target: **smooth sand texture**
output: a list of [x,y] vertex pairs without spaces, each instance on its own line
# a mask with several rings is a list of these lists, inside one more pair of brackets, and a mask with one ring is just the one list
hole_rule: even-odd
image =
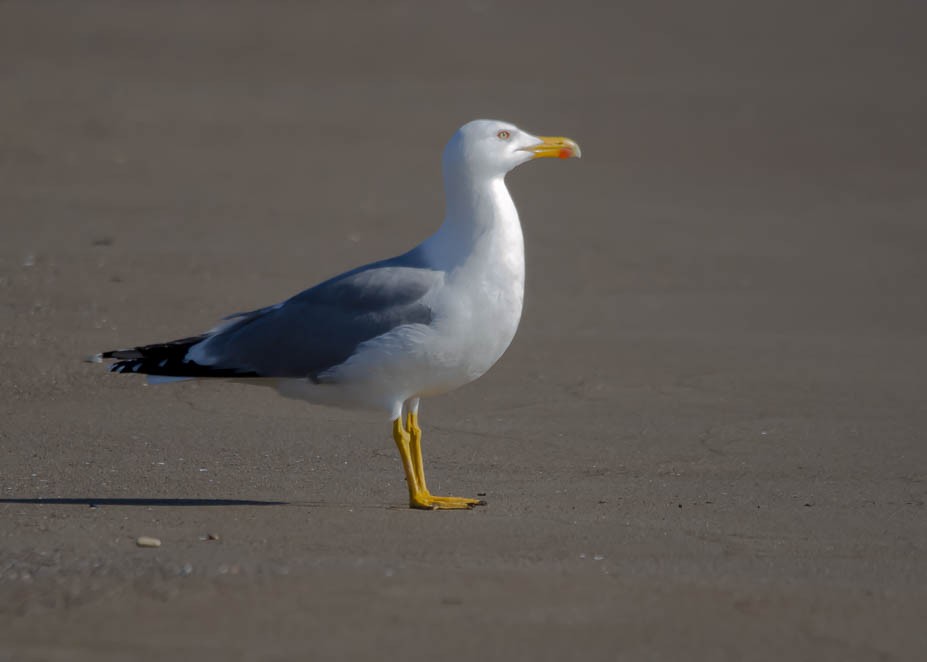
[[[0,16],[0,660],[892,660],[927,658],[927,513],[925,507],[927,256],[925,9],[923,3],[494,3],[470,3],[4,2]],[[584,147],[582,161],[530,163],[508,177],[528,238],[528,304],[520,333],[503,361],[480,382],[423,405],[428,476],[436,492],[486,495],[488,507],[470,512],[410,512],[388,424],[376,416],[310,407],[261,390],[217,382],[153,387],[80,361],[93,352],[201,332],[225,314],[273,303],[341,270],[408,249],[438,225],[442,212],[438,153],[458,125],[479,116],[507,119],[537,133],[570,135]],[[136,547],[139,535],[160,538],[160,548]]]

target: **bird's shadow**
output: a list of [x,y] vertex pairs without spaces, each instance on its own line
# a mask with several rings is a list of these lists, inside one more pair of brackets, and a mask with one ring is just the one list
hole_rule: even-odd
[[283,501],[237,499],[207,498],[146,498],[142,497],[122,498],[111,498],[73,497],[71,498],[0,498],[0,504],[62,505],[80,505],[92,507],[103,506],[167,507],[256,506],[280,506],[289,505],[289,502]]

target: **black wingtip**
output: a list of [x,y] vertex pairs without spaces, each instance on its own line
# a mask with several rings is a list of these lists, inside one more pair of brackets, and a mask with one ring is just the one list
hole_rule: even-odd
[[113,359],[117,361],[109,366],[109,371],[117,373],[142,374],[169,377],[258,377],[257,372],[235,368],[201,365],[187,358],[190,348],[205,339],[207,334],[163,343],[141,346],[130,349],[115,350],[104,352],[96,356],[100,362],[105,359]]
[[103,359],[109,359],[126,360],[143,358],[142,350],[148,349],[144,347],[138,347],[140,348],[107,351],[99,354],[92,358],[98,359],[93,362],[102,362]]

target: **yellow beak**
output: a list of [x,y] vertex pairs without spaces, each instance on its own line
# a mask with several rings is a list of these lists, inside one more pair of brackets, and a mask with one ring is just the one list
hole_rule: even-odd
[[581,152],[579,145],[571,139],[563,137],[538,136],[542,143],[521,149],[534,153],[532,158],[580,158]]

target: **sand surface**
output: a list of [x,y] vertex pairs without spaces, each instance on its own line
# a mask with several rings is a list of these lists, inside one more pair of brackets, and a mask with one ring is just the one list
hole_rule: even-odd
[[[500,3],[474,2],[4,2],[0,15],[0,660],[816,660],[915,660],[927,658],[927,404],[927,167],[927,75],[923,2]],[[489,506],[470,512],[410,512],[388,424],[377,416],[317,408],[238,385],[211,382],[152,387],[80,360],[101,350],[179,337],[208,328],[223,315],[273,303],[346,268],[407,250],[442,219],[438,153],[458,125],[480,116],[508,119],[535,133],[573,136],[584,147],[582,161],[530,163],[508,177],[528,239],[528,303],[519,336],[496,369],[464,390],[423,403],[427,470],[435,492],[486,496]],[[160,538],[160,548],[135,547],[141,534]]]

